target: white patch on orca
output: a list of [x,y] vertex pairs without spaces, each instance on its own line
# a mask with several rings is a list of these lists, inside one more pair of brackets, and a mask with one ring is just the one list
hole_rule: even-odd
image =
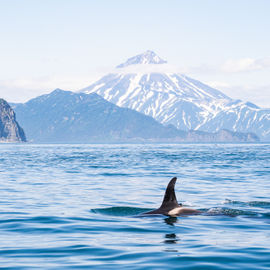
[[169,211],[168,214],[170,216],[175,216],[179,215],[179,211],[180,212],[182,207],[179,207],[175,208]]

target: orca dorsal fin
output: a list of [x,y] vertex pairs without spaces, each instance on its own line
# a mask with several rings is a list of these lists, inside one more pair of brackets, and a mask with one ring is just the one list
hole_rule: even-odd
[[179,205],[176,198],[175,191],[175,185],[177,178],[175,177],[171,179],[167,186],[163,200],[162,204],[160,208],[165,209],[172,209],[176,207],[179,207]]

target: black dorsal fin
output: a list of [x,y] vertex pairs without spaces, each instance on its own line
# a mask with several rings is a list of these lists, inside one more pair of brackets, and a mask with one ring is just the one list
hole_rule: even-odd
[[166,209],[170,208],[172,209],[176,207],[179,207],[179,205],[176,198],[175,191],[175,185],[177,178],[175,177],[171,179],[166,189],[166,190],[161,207],[160,208]]

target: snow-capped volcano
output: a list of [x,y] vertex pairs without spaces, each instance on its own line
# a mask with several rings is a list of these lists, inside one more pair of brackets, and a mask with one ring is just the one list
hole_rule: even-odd
[[253,104],[243,102],[239,100],[233,100],[221,92],[202,83],[177,72],[172,72],[162,68],[166,62],[153,52],[148,51],[140,55],[130,58],[124,63],[118,66],[114,73],[107,74],[99,80],[81,91],[88,94],[95,92],[116,105],[133,109],[145,114],[151,116],[160,122],[167,125],[171,124],[182,130],[200,130],[210,132],[215,132],[223,128],[241,132],[254,132],[263,139],[270,140],[270,110],[263,110]]

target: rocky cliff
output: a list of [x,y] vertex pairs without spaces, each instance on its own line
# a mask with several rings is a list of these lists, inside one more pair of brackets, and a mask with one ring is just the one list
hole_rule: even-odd
[[0,142],[24,142],[26,141],[26,137],[24,132],[17,122],[15,114],[13,110],[5,100],[1,99],[0,100]]

